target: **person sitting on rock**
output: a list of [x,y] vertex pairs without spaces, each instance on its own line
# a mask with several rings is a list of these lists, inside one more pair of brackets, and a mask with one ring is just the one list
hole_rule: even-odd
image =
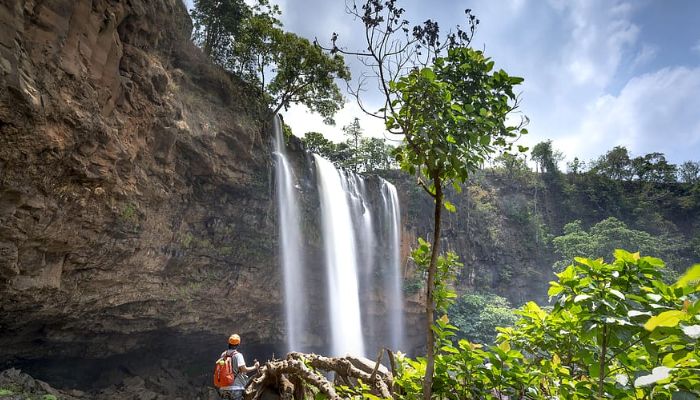
[[232,334],[228,340],[228,349],[221,354],[221,358],[227,357],[231,357],[232,364],[234,371],[236,371],[233,385],[222,387],[219,390],[220,397],[226,399],[243,400],[243,393],[248,380],[247,372],[256,371],[259,367],[259,363],[256,359],[253,367],[247,367],[243,355],[238,350],[241,340],[239,334]]

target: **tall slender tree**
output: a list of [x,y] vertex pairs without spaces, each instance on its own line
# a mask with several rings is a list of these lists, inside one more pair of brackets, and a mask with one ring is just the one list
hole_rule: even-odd
[[[478,22],[470,10],[466,10],[468,28],[465,32],[457,26],[456,32],[441,36],[438,23],[430,20],[412,27],[403,16],[405,10],[397,5],[397,0],[368,0],[359,6],[352,2],[346,9],[364,24],[366,46],[361,51],[349,51],[338,46],[338,34],[332,34],[331,46],[326,47],[332,54],[339,53],[357,56],[369,69],[350,90],[363,110],[370,115],[384,120],[388,131],[401,136],[404,141],[395,153],[397,160],[405,171],[417,176],[419,184],[435,201],[433,234],[427,281],[426,320],[427,365],[423,385],[424,399],[430,400],[434,370],[435,338],[433,329],[437,262],[440,246],[442,207],[454,210],[454,206],[443,198],[445,185],[454,184],[456,189],[493,152],[500,148],[509,148],[512,139],[525,132],[521,125],[509,126],[506,122],[506,116],[517,108],[517,99],[512,87],[522,82],[522,78],[512,77],[502,70],[494,71],[494,62],[478,51],[468,47]],[[364,84],[372,78],[383,96],[384,104],[377,110],[368,109],[362,99]]]
[[353,160],[351,168],[354,172],[357,172],[361,162],[360,155],[360,143],[362,135],[362,129],[359,122],[359,118],[356,117],[351,124],[349,124],[343,127],[343,133],[347,138],[347,142],[353,152]]

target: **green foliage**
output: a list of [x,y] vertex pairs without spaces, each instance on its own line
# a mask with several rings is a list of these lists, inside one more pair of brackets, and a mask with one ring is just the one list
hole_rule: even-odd
[[[487,347],[462,339],[455,345],[443,340],[435,359],[434,396],[447,399],[501,399],[505,397],[535,399],[659,399],[698,398],[700,394],[700,322],[698,292],[700,285],[700,265],[695,265],[672,286],[664,284],[660,278],[664,262],[658,259],[616,249],[613,262],[580,258],[557,275],[559,281],[551,282],[549,293],[554,303],[552,310],[546,310],[531,302],[518,311],[520,318],[512,328],[500,328],[496,345]],[[399,367],[396,382],[402,398],[412,399],[421,397],[420,379],[427,363],[422,357],[415,360],[399,355]],[[436,323],[447,338],[457,329],[444,318]]]
[[610,217],[593,225],[588,232],[583,227],[581,221],[577,220],[564,225],[564,234],[553,239],[552,243],[556,251],[562,258],[554,264],[554,269],[560,271],[577,257],[597,258],[612,254],[615,248],[630,248],[643,253],[657,252],[670,259],[677,260],[677,246],[666,237],[652,235],[648,232],[631,229],[623,222],[615,218]]
[[560,172],[557,163],[563,159],[563,154],[559,151],[553,149],[551,140],[546,140],[548,141],[541,142],[534,146],[531,151],[531,159],[536,162],[539,170],[544,173],[553,174]]
[[678,167],[678,174],[680,182],[681,182],[693,185],[700,183],[700,162],[686,161]]
[[632,176],[632,161],[626,147],[622,146],[616,146],[604,155],[599,157],[597,161],[592,163],[592,172],[605,176],[613,180],[621,181],[622,180],[629,180]]
[[307,150],[313,153],[315,153],[329,160],[333,160],[337,150],[335,143],[327,139],[322,133],[316,132],[306,132],[301,140]]
[[394,147],[390,145],[384,139],[374,138],[362,138],[360,144],[358,151],[359,153],[360,170],[366,172],[372,172],[380,170],[388,170],[394,167],[392,152]]
[[[463,264],[458,261],[458,256],[453,252],[449,252],[437,256],[436,267],[437,266],[433,296],[436,312],[442,314],[446,314],[449,307],[457,296],[451,289],[451,285]],[[418,240],[418,247],[414,249],[411,254],[411,259],[417,264],[417,275],[424,275],[429,267],[430,261],[432,255],[430,243],[419,237]]]
[[351,124],[347,125],[343,127],[343,131],[344,135],[348,138],[346,142],[351,149],[353,154],[352,164],[351,169],[356,172],[360,163],[359,158],[359,154],[360,140],[362,137],[362,133],[363,131],[360,125],[358,117],[356,117]]
[[572,161],[567,163],[567,172],[575,176],[584,172],[585,172],[586,168],[586,163],[583,161],[579,160],[579,158],[575,157]]
[[496,337],[496,327],[503,327],[512,326],[515,322],[517,318],[507,299],[494,294],[488,294],[468,293],[459,296],[448,312],[451,321],[459,329],[456,333],[457,339],[466,339],[473,343],[490,344],[494,344]]
[[[393,147],[387,144],[385,139],[360,137],[360,132],[346,141],[341,143],[335,143],[325,138],[322,133],[314,132],[307,132],[302,140],[307,150],[320,155],[330,161],[339,168],[346,168],[351,169],[356,172],[367,173],[371,173],[380,170],[387,170],[393,167],[392,158],[391,154]],[[358,145],[353,144],[356,137],[358,141]]]
[[[0,387],[0,394],[1,398],[17,399],[38,400],[56,400],[58,399],[55,395],[51,394],[37,394],[29,393],[19,387],[15,387],[15,385],[11,385],[5,388]],[[12,397],[5,397],[10,396]]]
[[244,0],[194,0],[194,8],[191,12],[194,27],[193,32],[193,41],[202,48],[205,54],[218,64],[223,65],[230,58],[233,51],[231,38],[237,39],[242,33],[243,21],[251,17],[251,9],[246,4]]
[[494,63],[480,51],[464,47],[449,49],[448,56],[436,58],[433,67],[414,71],[391,84],[391,89],[398,95],[392,107],[397,111],[387,119],[387,128],[392,131],[399,130],[404,133],[404,144],[396,154],[397,160],[405,171],[415,175],[417,170],[434,185],[436,180],[446,183],[453,181],[463,183],[471,173],[478,169],[488,156],[498,148],[509,148],[509,139],[516,137],[520,128],[506,124],[506,116],[513,110],[516,97],[512,88],[521,82],[523,78],[511,77],[504,70],[493,71]]
[[341,55],[328,55],[306,39],[282,29],[279,19],[280,12],[278,6],[271,6],[267,0],[260,0],[252,7],[241,1],[221,1],[201,0],[196,2],[192,15],[196,27],[194,39],[214,61],[238,75],[245,81],[259,89],[268,106],[274,113],[287,109],[292,104],[301,104],[324,117],[327,123],[333,123],[332,116],[342,107],[344,99],[334,79],[349,80],[350,74]]
[[513,181],[524,182],[531,178],[532,174],[524,158],[521,156],[505,152],[494,159],[495,172],[500,172]]
[[[438,272],[441,215],[442,207],[453,210],[454,206],[444,202],[443,186],[453,184],[457,189],[493,152],[511,148],[511,139],[527,131],[506,123],[506,116],[517,107],[517,98],[512,89],[524,79],[510,76],[503,70],[493,71],[494,63],[481,52],[468,47],[479,20],[466,9],[468,31],[463,31],[458,25],[456,30],[441,38],[438,23],[428,20],[410,30],[410,22],[403,17],[405,9],[396,5],[396,0],[366,0],[362,6],[347,7],[348,12],[362,22],[365,28],[366,47],[352,53],[337,46],[338,35],[333,33],[331,53],[352,54],[358,56],[363,64],[371,70],[382,95],[384,104],[377,112],[370,114],[383,119],[389,132],[402,135],[404,143],[394,152],[401,169],[413,175],[419,174],[421,185],[435,200],[433,246],[428,263],[426,315],[428,321],[433,321],[438,301],[440,280],[437,276]],[[425,374],[425,400],[429,400],[434,363],[433,356],[435,336],[431,329],[426,329],[428,353]],[[361,81],[359,87],[352,92],[359,98],[363,86]]]
[[132,203],[127,203],[123,208],[120,216],[123,220],[131,222],[135,222],[138,218],[136,206]]
[[352,123],[343,127],[344,135],[348,138],[345,143],[350,150],[350,157],[341,166],[348,168],[356,172],[372,172],[378,170],[387,170],[391,165],[391,153],[392,147],[388,146],[385,140],[377,138],[368,138],[362,136],[363,131],[360,125],[358,118],[355,118]]
[[662,153],[656,152],[637,157],[632,160],[632,171],[639,181],[657,183],[669,183],[676,182],[677,167],[673,164],[668,163]]

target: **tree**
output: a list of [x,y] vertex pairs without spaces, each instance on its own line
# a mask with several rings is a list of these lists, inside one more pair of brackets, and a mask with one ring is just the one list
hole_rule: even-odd
[[637,157],[632,160],[632,168],[639,181],[655,183],[671,183],[676,182],[676,166],[667,162],[663,153],[654,152],[643,156]]
[[327,159],[331,159],[336,150],[336,145],[331,141],[326,138],[322,133],[316,132],[306,132],[301,140],[307,150],[313,153],[315,153]]
[[[454,212],[454,206],[444,199],[444,186],[453,183],[457,186],[465,182],[469,175],[478,169],[489,155],[498,147],[507,147],[508,140],[518,135],[518,127],[506,125],[506,117],[514,108],[515,97],[512,87],[521,82],[521,78],[508,76],[503,70],[492,72],[493,62],[484,56],[482,52],[466,47],[450,48],[446,57],[436,58],[433,66],[413,71],[390,85],[397,95],[394,101],[394,112],[387,120],[387,128],[404,133],[404,142],[396,156],[401,168],[412,174],[419,172],[419,183],[435,201],[432,258],[428,272],[427,293],[428,305],[426,311],[428,321],[431,325],[434,317],[433,294],[435,271],[440,235],[441,212],[443,205]],[[433,364],[434,338],[432,328],[428,327],[427,344],[428,352],[424,396],[429,398]]]
[[[639,399],[695,399],[700,393],[700,358],[698,317],[700,313],[700,264],[694,265],[674,285],[667,285],[661,279],[664,263],[659,259],[617,249],[611,264],[599,259],[578,258],[552,281],[548,292],[553,305],[545,310],[533,302],[526,303],[517,313],[520,317],[513,327],[499,328],[495,346],[486,346],[463,339],[454,344],[451,339],[458,330],[447,318],[438,319],[436,328],[441,344],[436,364],[435,391],[436,398],[459,399]],[[394,397],[413,399],[419,395],[420,372],[426,368],[426,359],[399,357],[394,383],[398,390]]]
[[[273,113],[288,109],[291,104],[301,104],[324,117],[326,123],[333,123],[333,115],[343,106],[344,100],[335,79],[348,80],[351,76],[340,54],[328,55],[304,38],[281,29],[278,6],[269,6],[268,0],[259,0],[255,6],[219,7],[220,4],[234,4],[229,0],[223,1],[203,0],[195,3],[193,14],[195,25],[204,27],[199,35],[203,37],[199,42],[214,61],[240,76],[243,80],[256,87]],[[219,24],[212,24],[211,20],[228,22]],[[217,6],[204,7],[212,4]]]
[[516,155],[509,153],[503,153],[494,159],[494,166],[497,168],[503,169],[509,177],[516,175],[528,170],[527,165],[525,159]]
[[568,172],[574,175],[578,175],[586,171],[586,162],[582,161],[578,159],[580,158],[576,157],[571,162],[567,163],[567,172]]
[[558,164],[563,158],[563,154],[560,152],[553,149],[551,140],[538,143],[534,146],[531,152],[531,157],[536,163],[538,167],[538,171],[547,174],[555,174],[559,172]]
[[360,140],[362,136],[362,129],[359,122],[359,118],[356,117],[351,124],[344,126],[342,130],[344,134],[347,138],[346,142],[352,151],[353,153],[353,160],[351,164],[351,168],[354,172],[358,172],[358,168],[361,163],[360,154]]
[[327,139],[320,132],[307,132],[301,140],[307,150],[323,157],[330,161],[338,168],[352,168],[354,164],[355,154],[347,143],[335,143]]
[[693,185],[700,182],[700,162],[686,161],[678,167],[678,177],[681,182],[686,183]]
[[237,39],[242,32],[243,21],[251,17],[252,13],[250,8],[246,4],[244,0],[194,0],[194,7],[191,11],[194,26],[193,33],[193,41],[202,48],[205,54],[218,64],[223,65],[231,55],[232,49],[231,38]]
[[675,262],[679,259],[678,254],[680,250],[675,240],[670,237],[653,235],[647,232],[629,228],[623,221],[610,217],[595,224],[587,231],[583,228],[581,221],[577,220],[564,225],[564,234],[553,239],[552,243],[556,252],[562,257],[554,265],[555,270],[560,270],[571,262],[577,257],[597,258],[611,255],[616,248],[627,248],[644,253],[655,252]]
[[448,314],[452,323],[459,329],[456,333],[457,339],[466,339],[473,343],[492,344],[495,342],[497,332],[495,328],[512,326],[517,318],[507,299],[494,294],[467,293],[458,297],[454,304],[450,307]]
[[386,140],[378,138],[362,138],[360,142],[359,153],[359,159],[361,163],[361,170],[364,172],[372,172],[378,170],[389,170],[392,166],[393,158],[391,154],[393,147],[387,144]]
[[681,182],[685,183],[689,183],[693,185],[700,182],[700,162],[686,161],[678,168],[678,178]]
[[623,146],[617,146],[600,157],[593,165],[591,169],[594,172],[602,175],[614,180],[621,181],[630,179],[632,174],[632,163],[627,148]]
[[[348,8],[350,13],[364,23],[366,46],[362,51],[348,51],[337,46],[338,34],[333,34],[330,52],[357,56],[369,69],[370,76],[365,75],[353,92],[361,108],[370,115],[383,119],[389,132],[403,136],[402,145],[394,152],[402,169],[418,177],[419,184],[435,201],[433,234],[427,278],[426,324],[427,362],[423,384],[423,395],[426,400],[431,398],[436,340],[434,330],[436,277],[441,231],[442,206],[454,211],[454,206],[444,199],[444,186],[452,184],[457,188],[497,149],[507,149],[512,139],[525,132],[520,126],[509,126],[505,119],[517,106],[517,98],[512,89],[524,79],[510,76],[504,71],[493,69],[495,63],[479,51],[468,47],[478,21],[467,9],[468,32],[457,29],[455,33],[441,37],[438,24],[430,19],[410,29],[408,21],[403,18],[404,9],[397,6],[395,0],[367,0],[359,9],[355,3]],[[384,105],[377,111],[367,110],[361,97],[363,83],[370,77],[374,78],[384,98]]]

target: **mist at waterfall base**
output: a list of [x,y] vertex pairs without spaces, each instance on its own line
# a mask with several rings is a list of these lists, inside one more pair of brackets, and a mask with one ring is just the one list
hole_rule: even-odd
[[[315,154],[303,154],[304,162],[293,162],[287,154],[280,122],[274,119],[274,153],[279,232],[279,257],[284,279],[287,351],[326,353],[332,356],[357,355],[373,358],[378,350],[385,347],[394,351],[402,349],[404,330],[402,283],[403,275],[400,254],[400,209],[396,190],[392,184],[377,176],[364,176],[345,170],[339,170],[330,162]],[[318,232],[320,240],[311,237],[310,232]]]

